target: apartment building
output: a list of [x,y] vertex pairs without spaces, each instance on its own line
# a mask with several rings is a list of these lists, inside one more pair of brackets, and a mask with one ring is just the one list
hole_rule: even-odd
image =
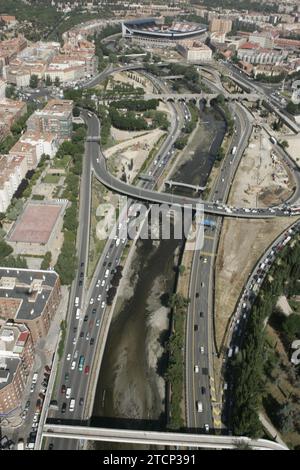
[[239,49],[237,53],[238,59],[253,64],[279,64],[285,61],[288,56],[288,52],[283,50],[279,51],[270,49],[261,48],[258,43],[245,42]]
[[32,170],[35,169],[38,163],[36,145],[30,142],[23,142],[19,140],[16,143],[9,151],[9,155],[13,157],[21,157],[21,156],[25,157],[27,163],[28,169],[28,170]]
[[26,157],[23,155],[14,156],[10,155],[4,155],[0,157],[0,212],[5,212],[10,204],[12,198],[15,192],[18,188],[22,180],[25,176],[28,170],[27,161]]
[[5,98],[6,82],[0,79],[0,100],[4,99]]
[[209,27],[209,31],[212,32],[223,33],[225,34],[231,31],[232,27],[232,20],[228,19],[214,18],[210,21]]
[[13,99],[2,98],[0,101],[0,122],[4,123],[10,128],[20,117],[24,116],[27,112],[27,104],[22,101],[11,100]]
[[9,64],[12,59],[16,57],[19,52],[26,48],[27,44],[27,40],[21,35],[20,35],[16,38],[10,39],[8,40],[0,41],[0,69],[1,73],[4,66]]
[[60,100],[52,99],[47,104],[44,109],[35,112],[27,121],[27,129],[30,131],[36,132],[56,134],[60,142],[67,139],[70,139],[72,130],[72,114],[73,102],[70,100]]
[[41,338],[46,336],[61,299],[60,281],[58,274],[53,271],[44,271],[40,270],[34,271],[26,269],[0,268],[0,317],[6,320],[13,319],[16,324],[25,324],[29,330],[34,344]]
[[0,416],[6,416],[21,405],[22,398],[24,389],[34,361],[34,347],[31,334],[26,325],[21,323],[19,324],[9,321],[0,327]]
[[271,32],[264,32],[260,33],[256,32],[254,33],[249,35],[249,42],[252,43],[258,44],[262,48],[268,49],[272,49],[274,45],[274,41],[273,36]]
[[188,62],[196,63],[209,62],[212,58],[212,50],[206,45],[199,41],[193,40],[186,40],[178,42],[177,49],[180,53]]

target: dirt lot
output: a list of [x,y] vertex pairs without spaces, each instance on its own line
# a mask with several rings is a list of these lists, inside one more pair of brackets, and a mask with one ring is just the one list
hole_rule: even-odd
[[131,72],[125,72],[127,71],[123,72],[113,74],[113,79],[109,81],[107,88],[107,90],[112,89],[114,81],[115,82],[119,82],[129,84],[137,88],[141,87],[145,89],[145,93],[153,93],[153,86],[150,80],[146,79],[145,76],[135,71]]
[[292,194],[293,180],[289,175],[286,168],[280,161],[276,153],[272,151],[272,147],[267,134],[264,130],[257,129],[252,138],[249,146],[242,159],[233,184],[231,201],[233,205],[248,207],[264,207],[280,203],[288,198]]
[[[263,252],[282,231],[295,220],[288,217],[271,220],[250,220],[224,219],[220,240],[219,249],[216,261],[216,291],[215,306],[217,343],[219,347],[224,337],[229,319],[233,312],[242,289],[256,262]],[[293,181],[289,180],[287,171],[275,155],[271,153],[271,147],[265,132],[258,130],[252,136],[249,146],[244,155],[234,181],[228,203],[235,206],[264,207],[278,203],[287,198],[291,192]]]
[[216,264],[216,301],[215,308],[217,321],[216,322],[216,334],[219,346],[222,341],[228,321],[234,310],[235,305],[242,289],[257,260],[261,255],[265,249],[269,246],[279,233],[292,223],[291,218],[282,218],[278,219],[260,221],[254,220],[241,220],[227,219],[224,221]]
[[[149,132],[144,131],[141,135],[130,138],[131,134],[137,134],[135,133],[127,132],[127,137],[129,140],[124,141],[112,147],[105,151],[105,157],[110,160],[110,164],[116,176],[121,177],[124,169],[127,177],[127,182],[132,182],[135,177],[138,173],[144,162],[147,158],[152,148],[165,132],[159,129],[154,130]],[[131,161],[133,165],[131,169]]]

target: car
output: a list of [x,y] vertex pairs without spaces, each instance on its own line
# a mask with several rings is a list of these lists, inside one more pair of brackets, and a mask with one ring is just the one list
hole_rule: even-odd
[[199,314],[202,319],[204,317],[204,313],[201,311],[200,310],[200,314]]
[[73,361],[71,365],[71,370],[74,370],[76,366],[76,361]]
[[77,349],[74,354],[74,357],[72,358],[77,359],[79,352]]
[[54,446],[53,442],[52,444],[51,442],[48,447],[48,450],[53,450]]
[[198,326],[196,323],[194,326],[194,331],[198,331]]
[[106,304],[105,301],[102,301],[101,306],[102,309],[104,309]]
[[80,274],[80,278],[84,277],[84,273],[82,271]]
[[207,434],[209,431],[209,425],[207,424],[204,425],[205,431]]
[[79,401],[79,405],[82,406],[84,402],[84,398],[82,396]]
[[101,285],[101,287],[104,287],[105,283],[105,280],[102,280]]
[[67,356],[66,360],[69,361],[71,358],[71,353],[68,353]]
[[195,373],[199,373],[199,366],[197,365],[194,366],[194,371]]
[[61,413],[65,413],[66,411],[66,405],[67,407],[66,402],[63,402],[61,409]]
[[84,262],[81,262],[81,267],[85,266],[84,265]]
[[88,315],[85,315],[84,320],[85,323],[88,319]]
[[35,389],[35,385],[33,383],[31,386],[30,393],[33,393]]
[[201,393],[204,394],[206,393],[206,390],[204,386],[202,386],[201,389]]
[[80,333],[80,338],[83,338],[84,337],[84,333],[82,330]]
[[202,288],[206,286],[205,285],[204,282],[201,282],[201,286]]
[[30,406],[30,400],[28,400],[25,405],[25,410],[28,410]]
[[93,305],[94,301],[94,299],[92,297],[90,300],[90,305]]
[[203,258],[203,263],[207,263],[207,258]]
[[82,280],[79,281],[79,286],[82,286],[83,282],[82,284]]
[[90,336],[88,331],[86,334],[86,340],[89,340]]
[[66,392],[66,386],[63,384],[61,388],[61,394],[65,394]]
[[204,347],[202,346],[201,345],[200,350],[201,354],[204,354]]
[[197,298],[199,297],[199,293],[198,291],[195,295],[196,299]]
[[74,346],[76,343],[76,337],[74,337],[72,343]]
[[90,343],[90,345],[93,345],[94,343],[94,338],[91,338]]
[[75,327],[77,326],[73,327],[73,332],[76,333],[77,331],[77,327]]
[[88,365],[85,367],[84,373],[87,374],[88,374],[90,369]]
[[95,307],[92,311],[92,314],[96,314],[96,309]]
[[99,327],[100,323],[100,319],[97,319],[96,323],[96,327]]
[[68,381],[69,379],[69,373],[65,373],[65,381]]

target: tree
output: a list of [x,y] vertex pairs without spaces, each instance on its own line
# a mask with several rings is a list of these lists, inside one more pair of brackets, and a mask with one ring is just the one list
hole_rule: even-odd
[[56,76],[54,81],[54,85],[57,87],[61,86],[60,85],[60,80],[58,76]]
[[52,81],[50,76],[48,75],[46,75],[46,79],[45,82],[46,86],[50,86],[52,85]]
[[73,116],[75,117],[79,117],[80,115],[80,110],[79,108],[75,106],[73,109]]
[[51,252],[47,251],[45,255],[43,260],[41,264],[41,269],[43,270],[47,270],[50,266],[51,261],[52,257],[52,256]]
[[286,318],[283,324],[283,331],[285,335],[288,342],[292,342],[295,338],[296,337],[300,338],[300,315],[296,314],[293,313]]
[[13,248],[9,245],[3,240],[0,240],[0,259],[4,258],[11,254],[13,252]]
[[29,86],[34,89],[37,88],[38,84],[38,76],[34,74],[32,76],[31,74]]
[[284,140],[280,142],[280,145],[284,150],[288,148],[289,147],[289,143],[285,140]]
[[180,265],[178,269],[180,275],[183,275],[185,271],[185,269],[186,269],[184,265]]

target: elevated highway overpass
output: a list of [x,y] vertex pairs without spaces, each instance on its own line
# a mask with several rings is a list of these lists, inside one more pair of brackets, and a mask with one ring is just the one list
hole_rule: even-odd
[[117,429],[81,426],[77,426],[57,424],[45,424],[42,433],[44,437],[57,437],[67,439],[85,440],[139,444],[148,444],[166,446],[172,446],[202,448],[213,449],[233,449],[240,443],[247,444],[254,450],[289,450],[286,447],[278,443],[262,439],[253,440],[247,437],[225,436],[216,435],[179,433],[121,429]]

